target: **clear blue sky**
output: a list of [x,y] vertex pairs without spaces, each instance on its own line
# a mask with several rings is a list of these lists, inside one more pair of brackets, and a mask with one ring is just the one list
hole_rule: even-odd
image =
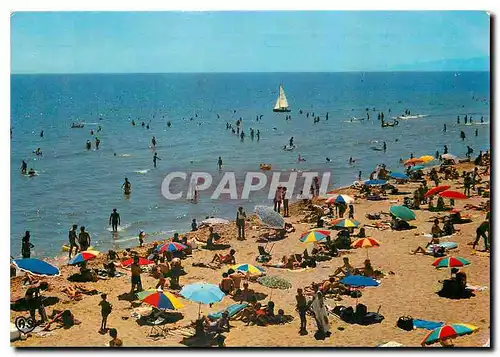
[[470,70],[481,69],[477,61],[467,61],[472,58],[489,59],[490,19],[485,12],[472,11],[424,12],[366,12],[120,12],[56,12],[38,13],[34,12],[16,13],[11,17],[11,73],[82,73],[197,72],[354,71],[421,70],[437,65],[441,69],[450,69],[459,62]]

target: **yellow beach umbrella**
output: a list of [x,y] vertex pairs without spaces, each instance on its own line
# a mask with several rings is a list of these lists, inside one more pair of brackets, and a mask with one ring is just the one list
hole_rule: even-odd
[[426,156],[421,156],[419,159],[426,163],[434,160],[434,157],[429,155],[424,155]]

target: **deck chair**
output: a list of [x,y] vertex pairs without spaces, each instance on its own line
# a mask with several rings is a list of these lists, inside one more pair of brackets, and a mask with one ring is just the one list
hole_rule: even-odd
[[166,319],[167,318],[163,317],[160,316],[155,319],[148,320],[148,323],[151,327],[149,334],[150,337],[164,337],[169,334],[168,333],[167,324],[165,323]]
[[270,252],[266,251],[264,247],[259,245],[258,248],[259,254],[256,259],[257,262],[264,263],[268,262],[271,260],[271,256]]

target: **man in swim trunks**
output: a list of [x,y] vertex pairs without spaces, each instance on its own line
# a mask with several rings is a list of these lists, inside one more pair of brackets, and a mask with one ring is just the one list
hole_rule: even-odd
[[222,278],[223,277],[219,285],[220,290],[225,294],[228,295],[232,292],[234,288],[234,284],[232,279],[229,276],[226,272],[222,274]]
[[222,168],[223,162],[222,163],[222,158],[219,156],[217,165],[219,170],[223,169]]
[[78,252],[79,248],[76,242],[77,238],[77,227],[79,227],[75,224],[74,224],[69,232],[68,238],[69,238],[69,258],[70,260],[72,256],[73,246],[75,249],[75,256]]
[[156,152],[155,151],[153,159],[154,167],[155,169],[157,166],[157,160],[161,160],[160,161],[162,160],[158,157]]
[[236,293],[237,294],[241,292],[240,290],[241,286],[241,280],[245,278],[245,274],[241,273],[243,272],[237,271],[236,272],[232,269],[229,269],[228,272],[229,277],[232,279],[234,285],[234,289]]
[[125,178],[125,182],[122,184],[122,188],[124,188],[124,193],[125,195],[129,195],[131,192],[131,184],[128,180],[128,178]]
[[244,240],[245,238],[245,224],[246,214],[243,210],[243,207],[239,207],[237,212],[236,221],[236,225],[238,229],[238,239],[240,240]]
[[142,291],[141,273],[141,269],[139,263],[139,258],[138,256],[134,256],[134,262],[131,266],[131,289],[130,294],[133,294],[136,287],[138,292]]
[[113,209],[113,211],[110,216],[109,220],[109,224],[113,226],[112,227],[113,232],[117,232],[117,228],[120,223],[120,216],[117,212],[117,209]]
[[80,245],[80,251],[85,251],[89,249],[91,243],[91,239],[89,233],[85,231],[85,227],[83,226],[81,226],[79,235],[78,237],[78,241]]
[[[475,249],[476,245],[477,245],[481,237],[483,237],[485,248],[485,250],[489,250],[489,243],[491,244],[489,235],[490,225],[490,212],[488,212],[486,216],[486,220],[482,222],[478,228],[476,230],[476,238],[474,242],[473,241],[473,245],[472,249]],[[486,235],[486,232],[488,232],[488,235]]]

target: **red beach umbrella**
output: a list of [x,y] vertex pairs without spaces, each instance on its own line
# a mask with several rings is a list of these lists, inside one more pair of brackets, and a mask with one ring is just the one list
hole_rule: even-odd
[[[154,264],[154,262],[145,258],[140,257],[139,260],[138,264],[141,266],[143,265],[147,265]],[[121,262],[121,264],[123,267],[127,267],[133,264],[134,260],[135,259],[131,258]]]
[[469,198],[465,195],[459,192],[455,191],[446,191],[439,193],[439,196],[445,198],[463,200],[467,199]]
[[428,197],[447,190],[452,186],[447,185],[443,185],[441,186],[437,186],[432,188],[425,193],[424,197]]

